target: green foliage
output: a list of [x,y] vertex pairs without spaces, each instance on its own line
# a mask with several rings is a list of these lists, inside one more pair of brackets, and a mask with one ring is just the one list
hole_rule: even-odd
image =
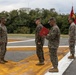
[[18,27],[17,30],[14,30],[14,33],[18,33],[29,34],[30,33],[30,29],[27,27]]
[[21,10],[13,10],[9,12],[4,11],[0,13],[0,17],[4,16],[5,17],[7,18],[7,22],[6,23],[8,31],[8,33],[21,33],[26,34],[31,33],[29,34],[35,33],[35,30],[36,26],[34,22],[35,18],[40,17],[41,17],[42,20],[41,21],[44,26],[50,29],[50,27],[48,23],[50,17],[55,17],[57,21],[57,25],[58,25],[60,29],[62,34],[67,34],[68,32],[69,27],[68,20],[68,13],[67,15],[63,14],[58,14],[55,10],[54,8],[50,9],[51,10],[45,9],[44,8],[42,9],[37,8],[32,10],[31,10],[28,15],[27,11]]

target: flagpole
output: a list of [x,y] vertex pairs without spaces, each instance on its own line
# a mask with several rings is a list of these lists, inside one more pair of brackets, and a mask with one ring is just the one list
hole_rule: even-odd
[[72,1],[72,5],[73,7],[73,3]]

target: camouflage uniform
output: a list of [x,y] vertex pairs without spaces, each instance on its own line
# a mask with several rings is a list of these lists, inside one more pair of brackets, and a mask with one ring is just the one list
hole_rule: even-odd
[[57,50],[59,45],[60,35],[60,31],[57,25],[54,25],[51,29],[49,33],[46,37],[47,41],[48,39],[48,44],[50,55],[51,61],[54,68],[57,68],[58,64],[58,63]]
[[[44,42],[44,38],[39,35],[39,33],[43,26],[40,24],[38,26],[37,24],[35,35],[35,39],[36,47],[36,51],[38,58],[40,62],[44,62],[44,57],[43,48]],[[39,43],[41,44],[38,44]]]
[[71,54],[75,54],[75,36],[76,32],[75,34],[76,27],[74,22],[72,23],[71,24],[69,28],[69,46],[70,52]]
[[0,59],[4,59],[5,54],[6,52],[7,40],[7,30],[6,26],[2,26],[0,23],[0,42],[2,42],[2,44],[0,44]]

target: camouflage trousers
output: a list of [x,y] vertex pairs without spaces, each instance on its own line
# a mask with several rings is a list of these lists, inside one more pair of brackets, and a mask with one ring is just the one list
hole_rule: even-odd
[[44,56],[43,49],[43,45],[39,44],[37,44],[36,47],[36,53],[39,60],[39,62],[44,62]]
[[49,47],[50,57],[53,67],[56,68],[58,67],[58,61],[57,52],[57,48],[53,48]]
[[1,45],[0,46],[0,59],[4,59],[6,52],[6,45],[8,44],[4,43]]
[[69,46],[70,52],[71,54],[75,54],[75,42],[71,42],[70,44],[69,42]]

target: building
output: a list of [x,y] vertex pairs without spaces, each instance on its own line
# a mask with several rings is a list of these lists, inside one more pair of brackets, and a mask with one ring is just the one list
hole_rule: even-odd
[[25,12],[25,13],[29,14],[29,13],[31,10],[31,8],[20,8],[20,10]]

